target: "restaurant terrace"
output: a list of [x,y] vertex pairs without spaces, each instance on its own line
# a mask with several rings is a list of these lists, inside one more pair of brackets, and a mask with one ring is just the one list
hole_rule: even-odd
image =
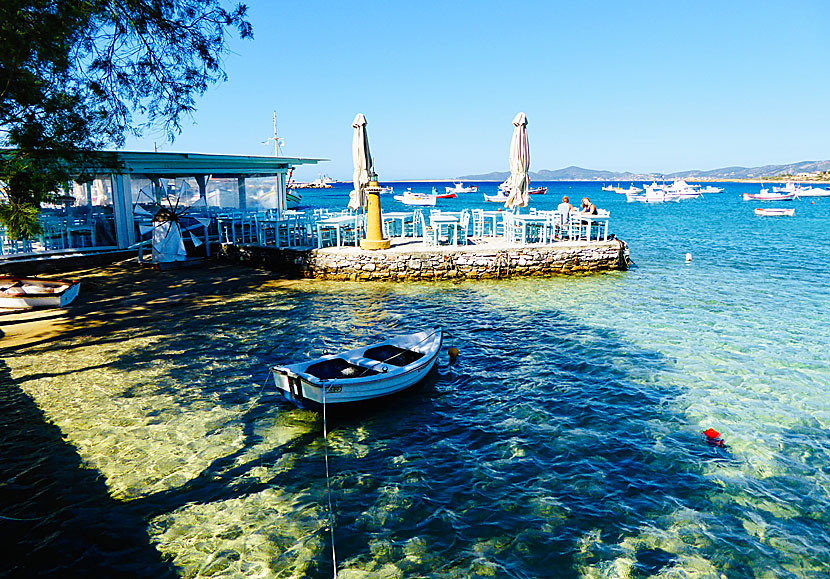
[[265,210],[276,216],[282,216],[288,207],[286,187],[289,173],[298,165],[315,164],[321,159],[163,152],[98,151],[93,156],[92,181],[73,183],[70,190],[63,191],[57,202],[43,206],[40,219],[43,232],[36,238],[28,240],[12,240],[7,237],[4,228],[0,227],[0,256],[74,252],[78,250],[107,250],[132,248],[146,236],[139,225],[149,220],[147,206],[156,203],[163,207],[169,199],[176,208],[192,207],[188,217],[206,216],[211,218],[210,236],[217,239],[216,218],[224,214],[241,214]]

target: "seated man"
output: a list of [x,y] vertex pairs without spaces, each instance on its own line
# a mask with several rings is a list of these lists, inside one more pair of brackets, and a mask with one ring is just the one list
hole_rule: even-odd
[[557,211],[563,214],[567,214],[573,210],[573,206],[569,202],[568,196],[563,196],[562,201],[557,207]]
[[593,215],[597,215],[597,209],[595,205],[591,203],[589,199],[586,197],[582,199],[580,211],[587,214]]

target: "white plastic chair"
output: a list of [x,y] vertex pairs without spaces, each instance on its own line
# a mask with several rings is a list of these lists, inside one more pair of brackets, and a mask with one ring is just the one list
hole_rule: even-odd
[[470,211],[468,209],[464,209],[461,213],[458,226],[457,224],[456,235],[458,236],[457,243],[460,245],[464,245],[468,244],[468,236],[471,217]]

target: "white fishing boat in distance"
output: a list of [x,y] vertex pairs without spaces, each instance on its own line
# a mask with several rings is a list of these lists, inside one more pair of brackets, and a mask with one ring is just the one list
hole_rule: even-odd
[[442,343],[443,330],[437,327],[430,330],[394,337],[388,340],[305,362],[271,368],[275,386],[281,390],[285,398],[302,408],[319,409],[324,405],[361,402],[397,393],[415,384],[424,378],[436,362]]
[[457,193],[455,194],[464,193],[473,193],[477,192],[478,188],[477,186],[465,186],[460,182],[455,182],[453,187],[445,186],[445,193]]
[[795,199],[796,197],[795,193],[770,193],[768,189],[762,188],[758,194],[743,193],[742,198],[746,201],[756,200],[767,201],[790,201]]
[[64,307],[71,303],[78,295],[81,282],[64,280],[50,280],[30,278],[0,277],[0,308],[30,309],[35,308],[53,308]]
[[410,188],[401,195],[394,195],[393,199],[406,205],[425,206],[436,206],[437,195],[431,194],[412,192]]

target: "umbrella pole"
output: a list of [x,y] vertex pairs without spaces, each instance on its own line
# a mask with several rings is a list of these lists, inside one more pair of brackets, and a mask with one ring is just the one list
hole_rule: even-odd
[[360,243],[361,248],[367,250],[373,250],[386,249],[390,248],[391,243],[389,239],[384,239],[383,235],[381,219],[380,196],[381,189],[376,182],[371,182],[369,186],[364,190],[367,195],[366,236]]

